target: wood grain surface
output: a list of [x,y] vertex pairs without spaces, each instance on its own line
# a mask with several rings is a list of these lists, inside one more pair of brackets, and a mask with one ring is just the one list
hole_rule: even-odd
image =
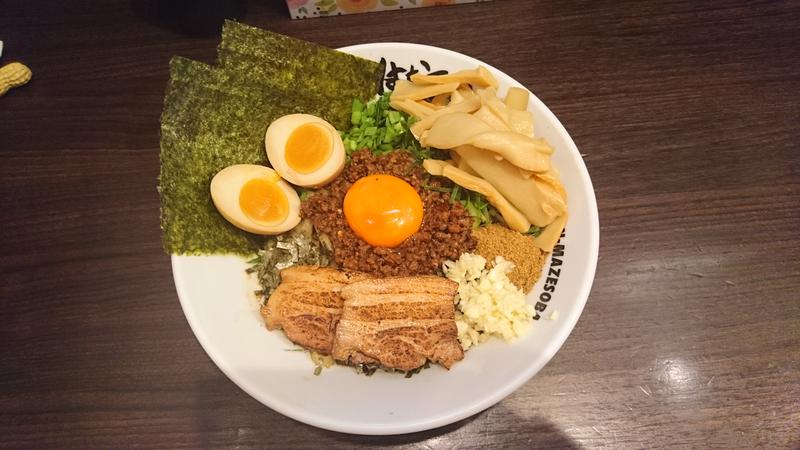
[[2,223],[2,307],[0,311],[0,448],[283,448],[379,446],[418,448],[797,448],[800,444],[800,206],[800,3],[792,1],[670,1],[662,2],[501,0],[468,5],[291,21],[280,1],[250,1],[243,22],[334,47],[374,41],[407,41],[434,45],[469,54],[497,67],[529,87],[559,116],[583,154],[596,189],[602,230],[599,263],[594,288],[579,323],[562,349],[536,377],[497,405],[469,419],[435,430],[403,436],[373,437],[338,434],[297,423],[259,404],[226,378],[203,352],[182,314],[172,280],[168,257],[161,251],[157,191],[159,117],[172,54],[213,62],[218,36],[190,36],[152,13],[158,2],[134,1],[46,1],[0,2],[0,38],[6,42],[2,63],[20,59],[33,69],[33,81],[0,97],[0,187]]

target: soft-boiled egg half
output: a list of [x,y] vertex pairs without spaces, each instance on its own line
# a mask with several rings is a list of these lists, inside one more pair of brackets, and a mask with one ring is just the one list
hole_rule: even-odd
[[321,118],[307,114],[290,114],[279,118],[270,124],[265,135],[266,152],[271,165],[284,179],[295,185],[306,187],[320,187],[332,181],[342,171],[345,161],[344,145],[339,134],[333,126]]
[[278,175],[274,170],[260,165],[241,164],[227,167],[214,176],[210,186],[211,196],[214,204],[223,217],[238,228],[253,233],[265,235],[277,234],[290,230],[300,222],[300,200],[295,190]]
[[346,193],[343,204],[343,210],[346,221],[355,234],[371,245],[381,247],[396,247],[418,231],[422,223],[423,215],[423,203],[418,193],[409,183],[393,175],[379,174],[364,177],[356,181]]

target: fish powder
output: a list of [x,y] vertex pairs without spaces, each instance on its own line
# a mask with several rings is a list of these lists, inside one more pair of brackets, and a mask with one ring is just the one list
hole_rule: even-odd
[[482,256],[489,262],[494,261],[496,256],[501,256],[514,264],[514,269],[507,275],[511,282],[525,293],[529,292],[539,278],[544,265],[547,253],[536,246],[532,236],[525,235],[497,224],[492,224],[472,231],[472,233],[477,242],[477,246],[474,252]]

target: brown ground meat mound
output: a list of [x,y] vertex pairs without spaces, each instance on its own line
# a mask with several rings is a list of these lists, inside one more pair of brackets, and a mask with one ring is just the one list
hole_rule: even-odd
[[[472,219],[461,204],[450,202],[448,194],[423,188],[423,184],[435,187],[443,186],[444,181],[430,177],[415,162],[411,155],[403,151],[391,152],[385,155],[377,156],[365,149],[354,153],[349,164],[334,182],[316,192],[302,204],[301,216],[310,219],[318,232],[325,234],[330,238],[334,249],[334,259],[337,265],[344,268],[366,272],[378,276],[400,276],[439,273],[442,262],[447,259],[456,260],[462,253],[474,250],[476,243],[471,233]],[[388,174],[404,179],[417,191],[423,201],[424,212],[422,225],[418,231],[396,248],[382,248],[372,246],[357,237],[347,224],[342,209],[344,196],[353,183],[363,177],[374,174]]]

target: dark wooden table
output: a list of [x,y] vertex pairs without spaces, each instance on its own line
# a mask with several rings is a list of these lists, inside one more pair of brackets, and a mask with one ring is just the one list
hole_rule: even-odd
[[612,447],[780,448],[800,446],[800,72],[800,5],[796,2],[553,2],[517,0],[291,22],[280,2],[251,1],[244,22],[333,47],[372,41],[413,41],[465,52],[500,68],[532,89],[562,120],[584,155],[596,189],[602,229],[599,266],[593,290],[578,325],[562,349],[540,374],[499,404],[467,420],[428,432],[394,437],[351,436],[315,429],[277,414],[242,392],[215,367],[196,341],[179,307],[167,256],[161,251],[157,191],[159,118],[170,56],[178,54],[212,63],[218,36],[190,37],[151,13],[155,2],[17,1],[0,3],[0,38],[6,42],[2,63],[20,59],[34,70],[33,82],[0,98],[2,301],[0,312],[0,448],[283,447],[378,445],[431,448]]

